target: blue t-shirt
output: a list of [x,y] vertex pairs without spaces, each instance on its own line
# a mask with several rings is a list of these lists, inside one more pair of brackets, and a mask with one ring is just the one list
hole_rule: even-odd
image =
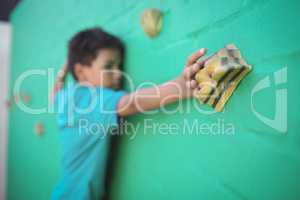
[[103,196],[104,190],[104,181],[106,162],[109,144],[109,136],[112,130],[118,127],[118,123],[116,111],[117,104],[120,99],[126,92],[120,91],[115,91],[109,88],[99,87],[93,88],[75,84],[59,91],[55,98],[55,106],[57,113],[57,119],[59,130],[59,136],[62,147],[62,157],[61,162],[62,172],[60,180],[52,194],[52,200],[99,200]]

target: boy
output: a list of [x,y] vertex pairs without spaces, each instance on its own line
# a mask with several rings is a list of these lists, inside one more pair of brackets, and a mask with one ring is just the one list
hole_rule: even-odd
[[[196,87],[196,81],[191,79],[203,64],[195,61],[205,54],[205,49],[201,49],[194,54],[188,59],[184,71],[175,79],[155,87],[140,89],[132,93],[128,93],[118,90],[121,85],[121,69],[123,64],[125,53],[125,49],[123,43],[116,37],[106,32],[99,28],[93,28],[79,32],[70,40],[68,48],[68,61],[57,78],[54,90],[56,92],[55,103],[59,110],[57,119],[60,132],[59,136],[62,144],[63,155],[62,160],[62,178],[52,194],[52,200],[100,200],[104,194],[103,181],[105,173],[105,169],[110,129],[108,129],[117,123],[117,117],[124,117],[155,108],[192,96],[192,92]],[[71,72],[75,81],[74,85],[61,89],[67,71]],[[93,130],[94,127],[86,128],[95,123],[101,124],[104,129],[99,129]]]

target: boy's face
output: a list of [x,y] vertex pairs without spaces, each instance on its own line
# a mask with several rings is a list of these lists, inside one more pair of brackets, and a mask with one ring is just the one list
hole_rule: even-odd
[[87,82],[92,85],[95,86],[101,86],[110,88],[114,89],[118,89],[120,87],[121,79],[121,74],[122,76],[120,69],[121,58],[120,53],[119,51],[115,49],[106,48],[100,50],[97,57],[95,59],[91,64],[90,66],[84,66],[78,63],[75,67],[75,72],[79,82]]

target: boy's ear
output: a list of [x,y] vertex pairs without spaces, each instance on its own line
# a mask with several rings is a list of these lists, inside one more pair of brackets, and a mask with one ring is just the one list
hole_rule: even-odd
[[74,66],[74,70],[75,76],[76,76],[78,80],[83,80],[84,78],[83,70],[83,66],[79,63],[76,63]]

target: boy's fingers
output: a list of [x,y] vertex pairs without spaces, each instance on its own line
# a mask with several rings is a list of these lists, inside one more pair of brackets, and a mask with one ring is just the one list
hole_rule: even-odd
[[61,81],[56,81],[55,85],[54,83],[53,92],[54,94],[60,89],[63,87],[64,83]]
[[205,54],[206,50],[205,48],[201,48],[201,49],[192,54],[188,59],[185,66],[186,66],[186,67],[191,65],[195,63],[197,60],[199,58]]
[[200,65],[199,66],[203,67],[201,66],[205,66],[204,65],[207,60],[207,57],[206,59],[198,61],[196,62]]
[[195,63],[190,67],[188,67],[184,69],[184,75],[187,81],[188,80],[193,79],[194,75],[199,71],[203,64],[201,63]]
[[184,73],[184,77],[186,80],[190,80],[191,78],[191,76],[192,72],[191,74],[192,70],[189,68],[185,68]]
[[192,74],[194,74],[200,70],[200,64],[198,63],[196,63],[192,65],[191,70]]
[[67,65],[66,62],[62,65],[61,69],[67,69]]
[[194,87],[193,93],[193,97],[198,98],[199,94],[199,93],[201,89],[198,85],[195,89]]
[[190,87],[191,89],[195,89],[198,85],[196,80],[191,80],[190,83]]
[[188,88],[193,91],[194,90],[198,87],[198,83],[194,80],[190,81],[187,81],[186,84],[187,88]]

